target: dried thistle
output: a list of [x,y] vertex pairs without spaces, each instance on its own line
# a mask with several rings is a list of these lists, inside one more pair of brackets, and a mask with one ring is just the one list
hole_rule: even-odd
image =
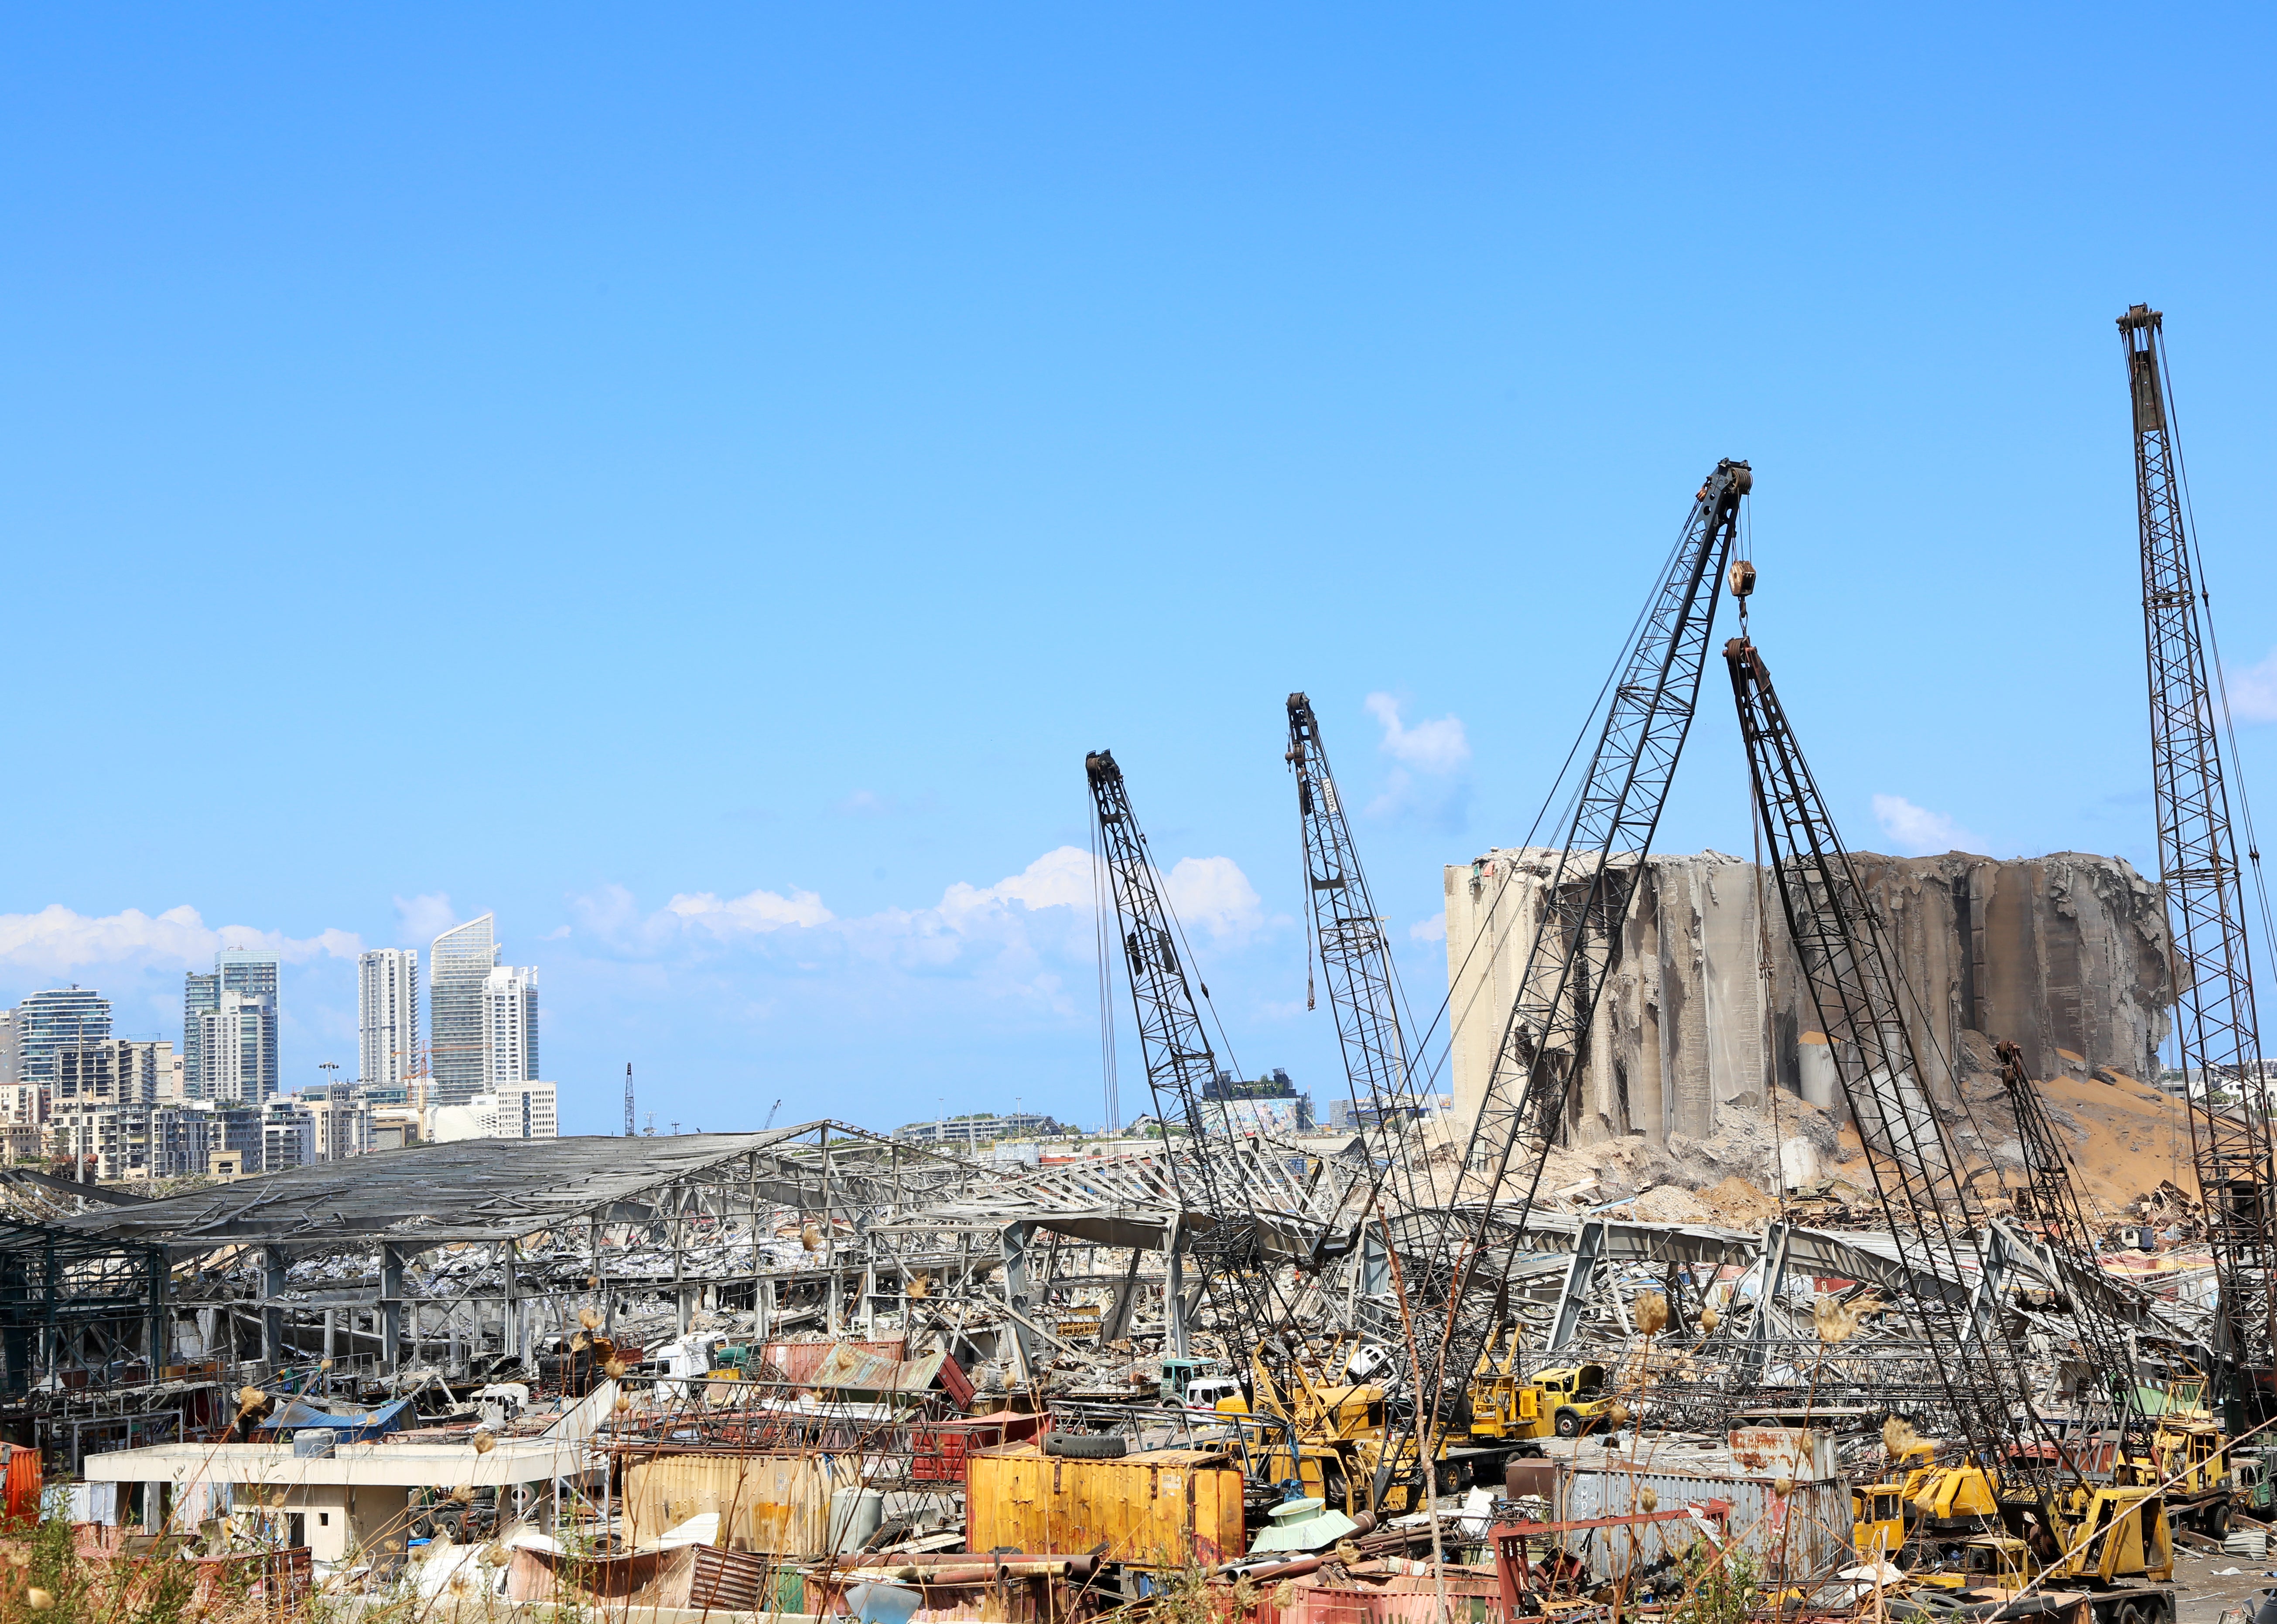
[[472,1444],[478,1455],[490,1453],[496,1446],[496,1435],[490,1430],[485,1428],[477,1430],[473,1436]]
[[1913,1423],[1893,1415],[1886,1419],[1882,1429],[1882,1437],[1885,1451],[1892,1460],[1901,1459],[1920,1445],[1920,1438]]
[[1828,1344],[1838,1344],[1847,1340],[1856,1330],[1861,1315],[1860,1304],[1842,1304],[1833,1298],[1819,1298],[1813,1304],[1814,1327],[1818,1339]]
[[597,1292],[600,1286],[600,1279],[598,1274],[589,1275],[587,1285],[587,1289]]
[[811,1222],[804,1225],[801,1231],[801,1240],[804,1249],[811,1252],[822,1249],[822,1233],[817,1226]]
[[629,1395],[621,1393],[615,1398],[613,1408],[614,1413],[621,1415],[629,1411],[633,1407],[632,1400]]
[[1713,1333],[1720,1321],[1720,1316],[1716,1309],[1710,1307],[1703,1309],[1698,1317],[1699,1325],[1703,1333]]
[[1782,1499],[1792,1494],[1794,1487],[1793,1480],[1786,1476],[1781,1476],[1774,1481],[1772,1484],[1773,1492]]
[[1626,1426],[1632,1418],[1632,1413],[1625,1403],[1616,1400],[1609,1405],[1603,1415],[1609,1430],[1618,1430]]
[[508,1565],[510,1558],[501,1546],[493,1542],[484,1547],[477,1559],[484,1567],[494,1568],[502,1567]]
[[1670,1308],[1665,1295],[1662,1292],[1648,1290],[1638,1293],[1634,1300],[1633,1308],[1634,1320],[1639,1331],[1647,1337],[1653,1336],[1666,1327],[1670,1321]]
[[605,1362],[603,1368],[605,1373],[610,1379],[619,1379],[624,1377],[629,1367],[622,1359],[613,1356]]
[[598,1330],[602,1324],[604,1317],[598,1310],[590,1306],[580,1310],[578,1317],[579,1324],[588,1331]]
[[1649,1514],[1657,1510],[1658,1499],[1656,1489],[1648,1484],[1640,1489],[1637,1499],[1638,1508],[1642,1512]]
[[931,1289],[929,1277],[920,1274],[912,1278],[908,1285],[907,1294],[913,1298],[925,1298],[929,1296]]
[[450,1499],[460,1504],[470,1504],[475,1497],[475,1490],[471,1485],[462,1484],[453,1489]]
[[26,1590],[26,1603],[32,1612],[45,1612],[54,1608],[55,1597],[49,1590],[32,1586]]
[[263,1407],[267,1401],[267,1394],[260,1388],[248,1385],[240,1389],[238,1395],[240,1415],[249,1413]]
[[573,1336],[570,1346],[573,1352],[583,1352],[590,1346],[591,1339],[586,1332],[581,1331]]
[[29,1552],[19,1548],[11,1548],[5,1552],[5,1559],[9,1565],[19,1569],[27,1568],[30,1566],[31,1557]]
[[320,1370],[328,1371],[333,1368],[333,1361],[330,1356],[321,1359],[318,1367]]

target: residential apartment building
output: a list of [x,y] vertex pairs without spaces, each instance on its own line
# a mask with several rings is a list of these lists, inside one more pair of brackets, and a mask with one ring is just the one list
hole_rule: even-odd
[[170,1042],[107,1038],[95,1044],[67,1046],[56,1051],[56,1074],[47,1099],[50,1113],[101,1106],[145,1106],[160,1103],[163,1087],[174,1076],[174,1047]]
[[311,1113],[315,1130],[314,1159],[327,1163],[368,1153],[373,1149],[373,1111],[365,1089],[346,1083],[334,1083],[301,1092],[298,1102]]
[[218,1006],[199,1014],[200,1098],[224,1105],[260,1106],[269,1097],[263,1090],[265,1080],[271,1087],[276,1074],[274,1040],[276,1028],[274,1002],[225,990],[218,994]]
[[484,1092],[494,1092],[506,1085],[529,1081],[538,1078],[537,1036],[537,973],[535,968],[502,967],[491,969],[485,981],[484,994]]
[[73,1161],[84,1176],[103,1180],[174,1178],[206,1174],[218,1136],[218,1113],[210,1106],[115,1105],[75,1107],[57,1113],[46,1132],[49,1154]]
[[419,994],[418,954],[415,949],[379,949],[361,954],[358,964],[359,1065],[356,1081],[366,1089],[399,1087],[419,1072]]
[[440,935],[431,943],[429,960],[430,1070],[436,1104],[461,1105],[483,1089],[487,1080],[486,987],[491,971],[499,967],[499,948],[494,935],[494,915],[486,914]]
[[74,987],[35,992],[26,998],[16,1011],[17,1042],[20,1051],[20,1072],[14,1081],[39,1086],[52,1092],[57,1075],[57,1051],[65,1048],[79,1049],[99,1044],[110,1036],[111,1009],[109,1001],[95,990]]
[[[217,953],[214,972],[187,974],[185,980],[183,1090],[187,1099],[266,1101],[278,1091],[278,960],[276,954],[250,950],[226,949]],[[250,1021],[262,1028],[256,1043],[238,1036],[243,1051],[235,1058],[209,1056],[205,1042],[205,1017],[220,1012],[230,995],[237,997],[238,1026]],[[221,1092],[217,1079],[226,1076],[231,1092]],[[249,1074],[243,1070],[249,1054],[255,1068]]]
[[262,1107],[260,1127],[262,1150],[259,1171],[267,1174],[315,1164],[317,1159],[317,1114],[303,1097],[282,1097],[270,1100]]

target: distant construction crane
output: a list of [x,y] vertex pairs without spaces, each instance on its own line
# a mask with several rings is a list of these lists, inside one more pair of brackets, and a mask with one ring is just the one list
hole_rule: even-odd
[[[2277,1409],[2277,1243],[2270,1205],[2277,1192],[2267,1086],[2262,1076],[2240,871],[2219,740],[2224,719],[2214,704],[2199,613],[2206,602],[2174,423],[2161,314],[2138,304],[2117,320],[2128,371],[2134,434],[2154,789],[2161,877],[2179,967],[2175,1028],[2197,1172],[2219,1294],[2213,1350],[2228,1377],[2222,1384],[2233,1434]],[[2217,1075],[2235,1079],[2238,1104],[2218,1110],[2213,1100]]]
[[633,1070],[633,1065],[628,1062],[626,1067],[623,1103],[623,1133],[626,1137],[636,1136],[636,1125]]
[[770,1128],[783,1102],[779,1097],[772,1105],[762,1127],[763,1132]]

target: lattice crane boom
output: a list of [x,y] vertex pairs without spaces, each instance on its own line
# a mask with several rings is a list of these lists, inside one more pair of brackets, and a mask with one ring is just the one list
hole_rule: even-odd
[[[1897,961],[1865,894],[1755,644],[1744,636],[1728,641],[1725,650],[1771,867],[1806,987],[1825,1036],[1845,1102],[1866,1152],[1885,1220],[1905,1266],[1915,1278],[1988,1281],[1975,1309],[1937,1290],[1915,1294],[1912,1310],[1933,1348],[1947,1406],[1980,1463],[2001,1472],[2004,1492],[2039,1502],[2045,1514],[2060,1476],[2076,1474],[2037,1419],[2030,1377],[1998,1324],[1997,1271],[1990,1271],[1973,1233],[1985,1217],[1926,1091],[1923,1072],[1900,1004]],[[2012,1453],[2010,1442],[2021,1425],[2050,1446]]]
[[1510,1220],[1496,1210],[1513,1156],[1522,1142],[1535,1152],[1517,1219],[1525,1222],[1550,1148],[1561,1135],[1568,1087],[1586,1059],[1586,1041],[1670,782],[1694,716],[1714,613],[1752,473],[1746,461],[1718,461],[1698,492],[1616,680],[1602,729],[1580,785],[1510,1013],[1466,1144],[1464,1195],[1472,1220],[1443,1227],[1425,1276],[1446,1294],[1446,1317],[1423,1351],[1417,1393],[1442,1423],[1459,1415],[1466,1389],[1499,1324],[1507,1297],[1507,1252],[1489,1243],[1491,1233]]
[[1371,1105],[1386,1122],[1411,1114],[1415,1105],[1389,942],[1375,907],[1322,742],[1317,718],[1306,694],[1295,693],[1286,699],[1290,740],[1285,756],[1295,779],[1306,863],[1306,886],[1317,949],[1355,1105]]
[[1222,1108],[1212,1123],[1205,1094],[1218,1068],[1194,993],[1198,985],[1179,952],[1179,931],[1142,831],[1135,819],[1123,773],[1109,751],[1088,754],[1085,764],[1100,838],[1100,858],[1108,869],[1148,1083],[1159,1120],[1184,1124],[1192,1155],[1181,1158],[1166,1142],[1164,1160],[1182,1209],[1206,1216],[1187,1243],[1237,1367],[1276,1327],[1271,1282],[1275,1266],[1243,1190],[1231,1188],[1207,1147],[1212,1130],[1230,1139],[1230,1123]]
[[[2198,1179],[2218,1287],[2216,1354],[2244,1375],[2266,1411],[2277,1367],[2277,1188],[2268,1092],[2263,1081],[2239,866],[2200,616],[2205,603],[2174,435],[2161,314],[2138,304],[2119,318],[2132,406],[2154,787],[2161,877],[2180,968],[2175,1027]],[[2214,1078],[2225,1073],[2239,1085],[2235,1112],[2213,1106]]]
[[2139,1400],[2135,1355],[2125,1330],[2111,1309],[2110,1299],[2116,1294],[2098,1261],[2071,1157],[2047,1112],[2040,1090],[2025,1069],[2022,1050],[2011,1041],[1997,1043],[2002,1081],[2017,1128],[2027,1176],[2018,1214],[2037,1222],[2048,1246],[2069,1276],[2074,1321],[2090,1365],[2109,1385],[2102,1398],[2111,1405],[2126,1458],[2149,1460],[2154,1448],[2153,1430]]

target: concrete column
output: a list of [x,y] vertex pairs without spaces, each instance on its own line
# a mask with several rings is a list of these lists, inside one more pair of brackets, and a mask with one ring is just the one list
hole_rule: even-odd
[[380,1352],[382,1368],[392,1372],[401,1368],[403,1256],[398,1247],[384,1245],[382,1250],[379,1315]]
[[755,1293],[753,1341],[755,1345],[766,1341],[770,1337],[775,1317],[777,1298],[775,1281],[770,1277],[763,1277],[756,1281]]
[[1137,1288],[1137,1280],[1143,1255],[1143,1249],[1134,1246],[1123,1279],[1117,1288],[1114,1301],[1103,1321],[1099,1340],[1101,1347],[1127,1336]]
[[284,1309],[273,1301],[281,1295],[287,1285],[286,1259],[281,1248],[270,1247],[263,1248],[263,1286],[264,1305],[262,1311],[263,1339],[262,1358],[271,1374],[284,1362]]
[[1166,1268],[1164,1302],[1169,1351],[1175,1356],[1183,1358],[1190,1355],[1184,1315],[1182,1256],[1179,1244],[1183,1215],[1174,1218],[1166,1232],[1164,1244]]

